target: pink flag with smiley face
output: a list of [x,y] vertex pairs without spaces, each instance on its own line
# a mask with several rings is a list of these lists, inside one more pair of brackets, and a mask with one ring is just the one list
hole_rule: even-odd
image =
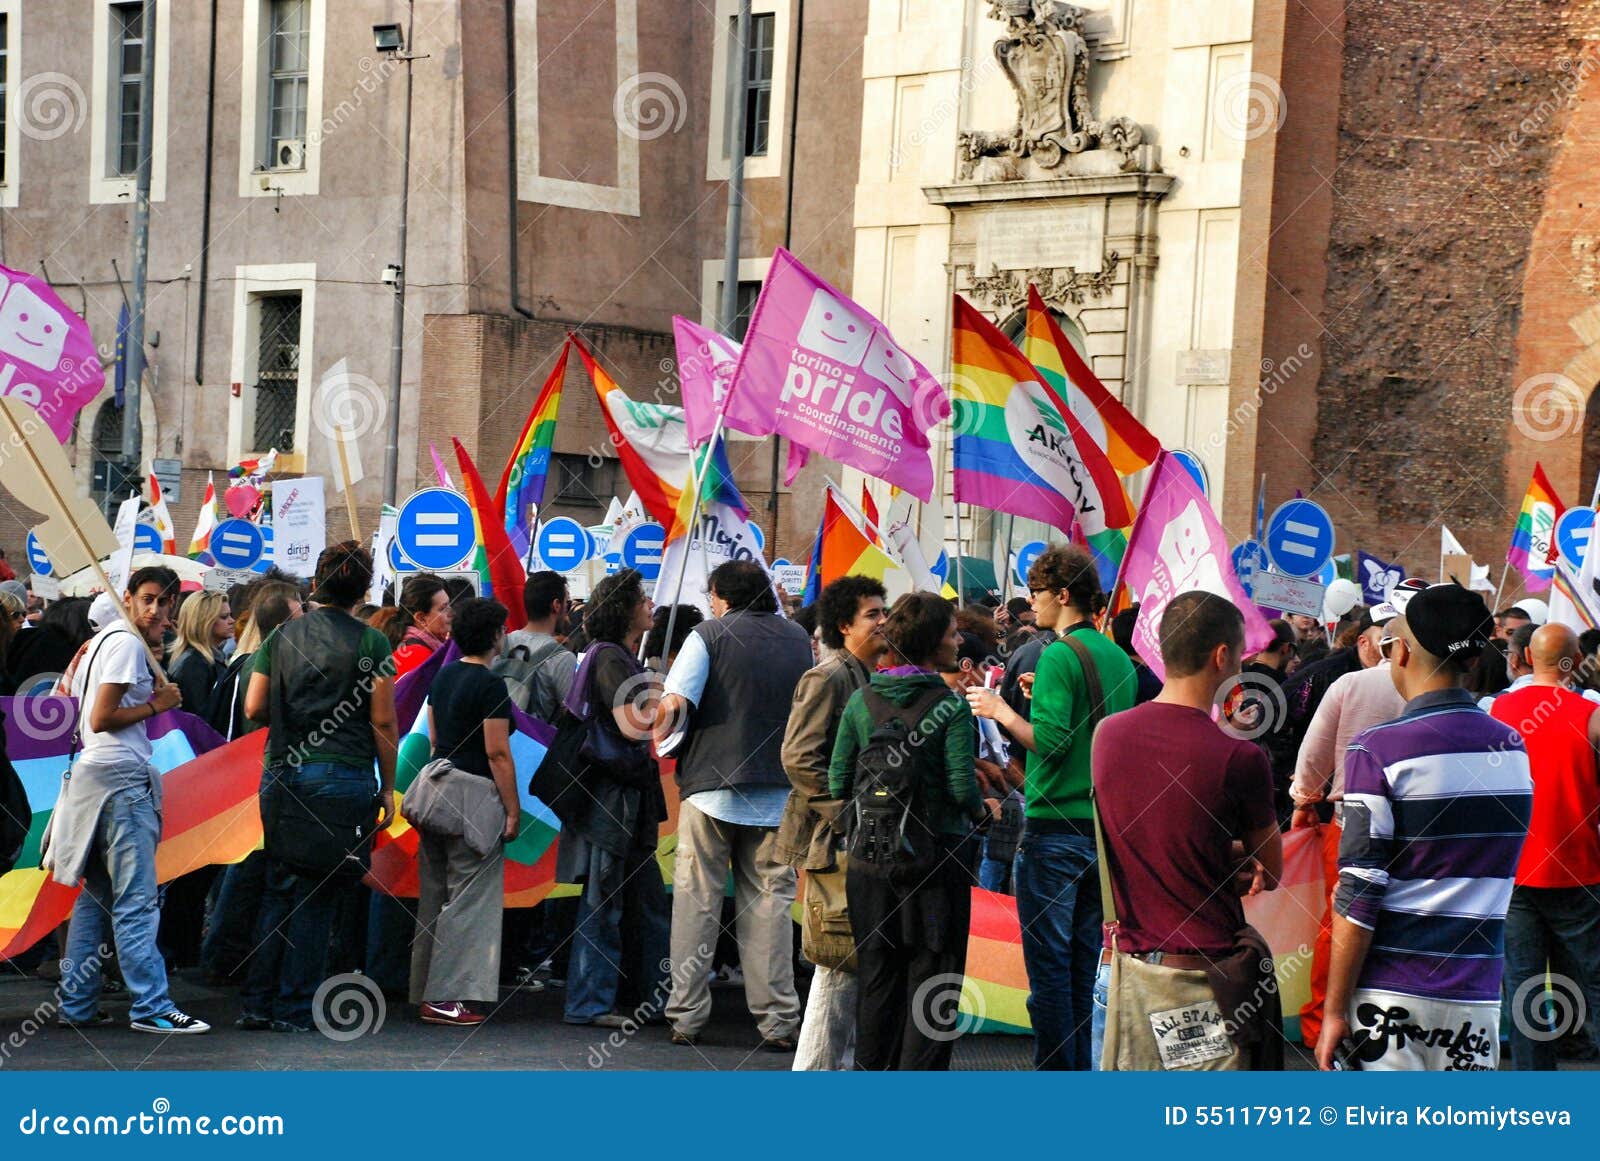
[[71,434],[74,418],[104,387],[104,373],[88,324],[63,303],[46,281],[0,265],[0,395],[21,398],[41,416],[59,442],[65,443]]
[[1180,462],[1163,449],[1157,459],[1126,548],[1121,579],[1140,608],[1133,634],[1133,647],[1157,676],[1166,679],[1159,643],[1161,619],[1172,599],[1190,590],[1206,590],[1228,599],[1240,609],[1245,623],[1244,657],[1267,647],[1274,637],[1272,628],[1248,596],[1234,571],[1228,538],[1202,492]]
[[[725,402],[726,424],[752,435],[781,434],[803,447],[895,485],[927,502],[934,491],[929,432],[951,411],[945,387],[895,342],[882,322],[805,267],[787,250],[778,248],[757,302]],[[785,484],[792,482],[802,457],[791,456]]]

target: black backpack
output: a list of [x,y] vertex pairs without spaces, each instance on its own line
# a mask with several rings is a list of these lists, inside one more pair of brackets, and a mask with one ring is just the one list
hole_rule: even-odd
[[928,779],[941,777],[944,749],[930,744],[937,736],[919,733],[920,722],[939,701],[953,696],[947,688],[933,689],[910,705],[902,708],[869,687],[861,692],[874,724],[866,743],[857,755],[852,796],[848,814],[847,850],[852,867],[873,876],[904,882],[920,881],[936,867],[939,855],[936,834],[928,823],[927,808],[921,789]]

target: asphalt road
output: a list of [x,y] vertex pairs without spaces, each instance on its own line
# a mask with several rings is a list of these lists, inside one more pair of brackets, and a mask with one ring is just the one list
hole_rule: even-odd
[[[333,1010],[372,1030],[343,1042],[318,1032],[302,1034],[239,1031],[231,1025],[239,1010],[236,991],[209,987],[182,976],[172,981],[175,1000],[187,1011],[211,1023],[214,1031],[202,1036],[159,1037],[131,1032],[124,1021],[126,1005],[108,997],[103,1008],[120,1019],[115,1025],[87,1031],[59,1029],[54,1025],[53,984],[38,977],[0,976],[0,1069],[68,1069],[389,1070],[478,1069],[787,1070],[794,1057],[760,1051],[760,1037],[744,1006],[741,987],[714,986],[714,1018],[696,1047],[672,1046],[665,1024],[617,1031],[561,1023],[562,990],[503,990],[500,1003],[486,1023],[470,1030],[421,1024],[413,1007],[394,999],[372,1007],[367,993],[350,992],[351,1001]],[[1032,1042],[1023,1036],[966,1036],[956,1044],[955,1067],[988,1070],[1028,1068]],[[371,1014],[382,1010],[381,1025]]]

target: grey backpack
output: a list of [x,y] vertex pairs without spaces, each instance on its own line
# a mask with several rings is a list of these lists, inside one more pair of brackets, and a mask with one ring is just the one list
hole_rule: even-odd
[[543,671],[545,663],[566,650],[560,643],[552,639],[542,642],[534,648],[521,644],[515,645],[493,664],[490,672],[506,680],[511,700],[526,712],[544,722],[553,723],[559,709],[559,694]]

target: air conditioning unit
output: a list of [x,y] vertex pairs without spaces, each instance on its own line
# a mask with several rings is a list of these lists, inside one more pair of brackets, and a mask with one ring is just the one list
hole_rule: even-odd
[[274,156],[274,170],[305,170],[305,139],[284,139],[278,143]]

